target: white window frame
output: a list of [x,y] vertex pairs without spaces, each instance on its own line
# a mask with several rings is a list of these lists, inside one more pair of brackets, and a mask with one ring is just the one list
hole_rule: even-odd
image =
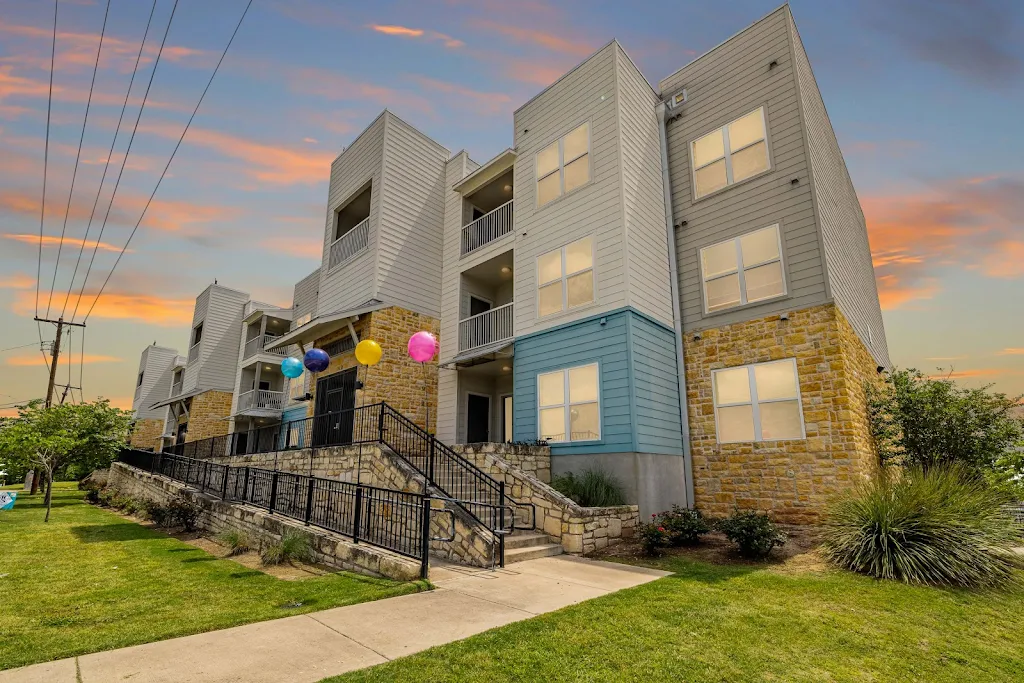
[[[714,130],[708,131],[696,137],[690,141],[689,146],[691,165],[691,179],[694,201],[698,201],[714,195],[736,185],[750,181],[772,171],[773,165],[766,116],[766,105],[762,104],[757,108],[751,110],[731,120]],[[764,140],[766,151],[767,168],[754,175],[737,182],[733,179],[732,158],[733,154],[744,150]],[[749,144],[734,152],[730,150],[730,145],[728,129],[731,124],[758,110],[760,111],[764,137]],[[722,187],[705,194],[698,194],[697,181],[696,175],[697,171],[717,162],[724,158],[726,166],[726,184]],[[722,133],[724,157],[719,157],[698,167],[696,163],[694,151],[697,142],[707,136],[717,132]]]
[[[703,247],[698,250],[698,259],[701,272],[701,283],[703,302],[703,310],[705,315],[715,315],[753,304],[759,304],[788,296],[788,283],[782,241],[782,228],[780,222],[752,230],[736,237]],[[783,291],[775,295],[751,300],[747,297],[745,271],[771,264],[779,261],[782,274],[782,281]],[[741,243],[743,238],[755,233],[770,228],[775,228],[778,248],[778,257],[758,262],[744,267]],[[740,297],[740,302],[734,305],[720,308],[713,311],[709,310],[707,283],[733,275],[738,274]],[[704,265],[704,251],[721,246],[730,242],[734,243],[736,256],[736,269],[709,277],[705,274]]]
[[[535,262],[537,282],[535,298],[536,318],[548,318],[565,313],[574,309],[580,309],[593,305],[597,302],[596,263],[596,240],[593,234],[583,236],[558,248],[549,250],[538,255]],[[591,271],[593,282],[593,297],[591,301],[573,306],[569,306],[568,299],[568,278]],[[591,266],[581,269],[567,274],[567,247],[587,239],[591,239]],[[560,310],[548,314],[542,315],[540,311],[540,292],[543,287],[556,283],[561,282],[562,298],[562,305]],[[561,278],[540,282],[540,261],[543,257],[560,250],[561,266]]]
[[[797,363],[795,358],[784,359],[724,368],[713,370],[711,378],[715,419],[716,441],[720,444],[745,443],[755,443],[769,441],[797,441],[806,439],[806,429]],[[766,440],[762,438],[762,427],[760,413],[760,405],[765,403],[790,402],[795,400],[798,404],[800,417],[801,435],[790,439],[774,439]],[[754,368],[760,366],[788,361],[792,364],[796,385],[796,398],[767,399],[762,401],[758,398]],[[754,425],[754,441],[722,441],[720,435],[719,408],[751,405]],[[750,395],[750,401],[736,402],[720,404],[717,394],[716,376],[719,372],[740,369],[747,369]]]
[[[581,122],[562,135],[555,141],[548,142],[534,155],[535,177],[535,208],[539,209],[550,205],[564,197],[580,190],[593,182],[593,167],[591,155],[592,141],[592,122],[589,120]],[[565,183],[564,172],[565,166],[583,157],[587,155],[588,181],[567,193],[565,189]],[[587,125],[587,142],[586,151],[570,159],[564,159],[564,139],[580,128]],[[540,154],[551,146],[557,141],[559,164],[555,169],[541,176],[537,167]],[[539,203],[539,185],[542,180],[556,173],[559,173],[559,194],[544,204]]]
[[[603,419],[601,409],[601,371],[599,362],[591,362],[564,368],[544,371],[537,374],[536,381],[537,392],[536,405],[537,437],[542,440],[541,409],[550,409],[558,406],[558,404],[542,406],[540,391],[540,378],[545,375],[561,373],[563,377],[563,414],[565,439],[560,441],[550,440],[550,443],[562,443],[571,444],[600,442],[603,438]],[[596,404],[598,417],[597,437],[592,439],[573,440],[571,430],[571,408],[576,405],[589,405]],[[597,374],[597,399],[593,401],[585,401],[571,402],[569,379],[571,369],[594,367]]]

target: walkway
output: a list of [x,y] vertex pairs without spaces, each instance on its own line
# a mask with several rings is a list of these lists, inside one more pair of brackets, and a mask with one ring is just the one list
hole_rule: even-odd
[[315,682],[329,676],[368,667],[616,591],[650,582],[668,574],[659,571],[560,555],[518,563],[494,572],[451,565],[433,566],[430,574],[436,590],[109,651],[1,672],[0,683],[109,683],[120,681],[139,683]]

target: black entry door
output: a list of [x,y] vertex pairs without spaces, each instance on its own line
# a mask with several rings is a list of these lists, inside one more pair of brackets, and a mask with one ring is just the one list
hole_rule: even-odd
[[357,368],[347,370],[324,377],[317,381],[312,442],[313,447],[345,444],[352,442],[354,418],[356,379]]
[[469,394],[468,399],[467,422],[467,443],[489,442],[490,400],[488,396]]

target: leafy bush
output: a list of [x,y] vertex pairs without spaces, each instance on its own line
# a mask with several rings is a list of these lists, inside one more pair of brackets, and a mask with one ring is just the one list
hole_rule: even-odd
[[230,530],[224,532],[218,536],[218,540],[223,544],[229,548],[228,556],[234,556],[239,555],[254,549],[255,544],[248,534],[235,530]]
[[556,490],[583,507],[603,507],[624,505],[626,501],[625,494],[621,484],[615,477],[601,470],[586,470],[577,475],[571,472],[552,478],[551,486]]
[[1020,527],[1006,507],[1008,497],[1005,491],[991,486],[964,466],[910,468],[903,472],[889,472],[865,484],[832,506],[827,519],[823,550],[826,557],[838,566],[875,577],[914,583],[970,587],[999,585],[1013,579],[1013,568],[1021,562],[1011,549],[1020,544]]
[[683,508],[677,505],[673,505],[670,511],[662,512],[660,516],[660,525],[665,528],[670,537],[670,544],[674,546],[687,546],[697,544],[703,535],[711,531],[711,525],[699,510],[695,509]]
[[112,507],[115,500],[121,496],[116,489],[110,487],[106,487],[99,492],[98,496],[98,502],[101,506],[108,507]]
[[671,544],[671,536],[668,530],[659,522],[657,514],[652,514],[652,521],[649,523],[638,523],[636,530],[636,536],[641,546],[644,553],[649,556],[653,556],[660,555],[664,549]]
[[129,497],[123,500],[120,510],[125,514],[130,515],[136,515],[144,511],[145,508],[144,501],[143,501]]
[[180,493],[168,502],[169,515],[172,525],[176,526],[180,526],[186,531],[195,531],[198,519],[202,512],[202,506],[197,502]]
[[264,547],[261,552],[261,560],[264,565],[277,565],[285,562],[306,561],[310,558],[311,554],[308,536],[291,530],[286,530],[283,534],[281,541]]
[[718,522],[717,527],[729,540],[737,544],[740,555],[745,558],[756,559],[767,557],[775,547],[784,545],[788,537],[771,520],[768,515],[752,511],[737,511],[731,516]]
[[94,504],[100,504],[100,497],[102,489],[98,488],[87,488],[85,498],[86,502]]
[[174,522],[173,514],[169,507],[154,500],[148,500],[144,502],[144,509],[146,517],[152,521],[159,527],[164,527],[173,526]]

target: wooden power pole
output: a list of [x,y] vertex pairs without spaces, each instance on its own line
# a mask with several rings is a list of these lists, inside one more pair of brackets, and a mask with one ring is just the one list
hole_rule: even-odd
[[48,322],[56,325],[56,335],[52,350],[52,358],[50,363],[48,385],[45,403],[45,408],[49,409],[52,405],[55,386],[56,375],[61,345],[61,337],[66,326],[85,327],[84,323],[65,322],[62,317],[57,320],[53,320],[35,317],[36,322]]

